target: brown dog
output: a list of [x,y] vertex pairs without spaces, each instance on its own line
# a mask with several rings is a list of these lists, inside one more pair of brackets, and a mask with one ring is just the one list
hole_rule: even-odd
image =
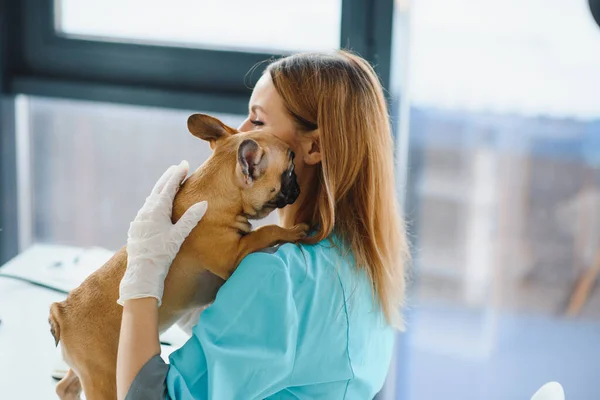
[[[208,115],[194,114],[188,120],[188,128],[193,135],[210,142],[213,155],[183,183],[175,198],[172,219],[174,224],[192,204],[208,199],[208,209],[204,217],[185,240],[166,277],[162,302],[159,312],[159,331],[163,332],[177,321],[187,310],[210,303],[214,298],[218,289],[247,254],[279,243],[295,242],[306,236],[308,227],[303,224],[287,229],[274,225],[264,226],[252,232],[248,220],[262,218],[275,209],[293,203],[300,194],[294,171],[293,154],[281,139],[265,132],[240,133]],[[60,398],[78,398],[82,387],[88,400],[116,399],[116,361],[122,309],[116,302],[119,296],[119,285],[127,265],[126,247],[120,250],[103,266],[91,275],[62,302],[51,304],[49,321],[56,344],[60,341],[63,357],[71,369],[56,387]]]

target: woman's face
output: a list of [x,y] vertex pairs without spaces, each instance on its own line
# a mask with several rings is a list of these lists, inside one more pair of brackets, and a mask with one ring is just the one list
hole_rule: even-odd
[[305,177],[305,173],[307,165],[314,164],[314,156],[310,151],[313,135],[298,132],[295,124],[285,107],[283,100],[273,84],[271,77],[269,73],[265,73],[258,81],[253,91],[249,104],[249,114],[247,118],[238,129],[241,131],[258,130],[268,130],[288,144],[296,156],[294,160],[295,170],[301,185]]

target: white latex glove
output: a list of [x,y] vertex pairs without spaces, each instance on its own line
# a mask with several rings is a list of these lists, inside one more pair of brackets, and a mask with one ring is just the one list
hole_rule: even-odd
[[155,297],[161,305],[165,279],[171,264],[185,239],[205,214],[207,207],[206,201],[195,204],[186,211],[176,224],[172,224],[171,220],[173,203],[174,198],[183,180],[187,175],[189,166],[186,160],[179,165],[170,167],[158,181],[144,204],[131,224],[128,232],[127,249],[128,259],[126,272],[120,283],[120,296],[117,302],[122,306],[126,300],[149,297]]

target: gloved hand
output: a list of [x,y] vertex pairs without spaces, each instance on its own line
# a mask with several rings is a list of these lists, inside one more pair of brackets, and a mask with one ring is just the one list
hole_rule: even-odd
[[174,225],[171,221],[173,201],[183,179],[187,176],[189,165],[185,160],[179,165],[170,167],[158,181],[144,204],[131,224],[128,232],[127,249],[128,258],[126,271],[120,283],[120,296],[117,302],[122,306],[126,300],[149,297],[155,297],[161,306],[165,279],[171,264],[185,239],[202,218],[207,210],[207,202],[203,201],[190,207]]

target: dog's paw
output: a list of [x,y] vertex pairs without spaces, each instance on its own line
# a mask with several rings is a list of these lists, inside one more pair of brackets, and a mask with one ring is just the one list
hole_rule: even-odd
[[290,236],[289,241],[292,242],[296,242],[300,240],[305,238],[308,234],[310,228],[308,224],[302,223],[296,225],[289,229]]
[[57,385],[55,389],[58,396],[60,400],[80,400],[82,391],[81,383],[77,375],[71,370],[69,370]]

